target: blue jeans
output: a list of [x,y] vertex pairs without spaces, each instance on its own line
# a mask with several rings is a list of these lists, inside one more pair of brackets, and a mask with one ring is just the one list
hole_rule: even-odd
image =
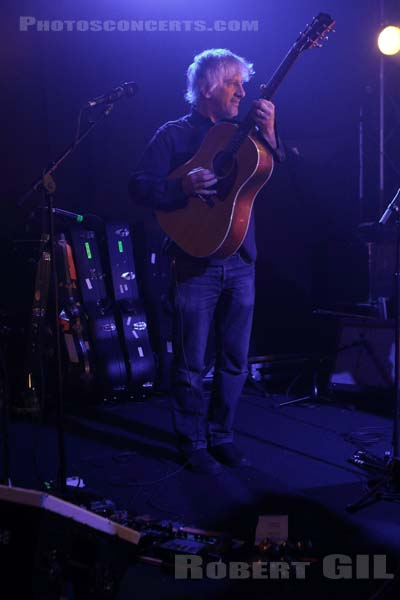
[[[238,253],[219,264],[211,264],[206,261],[177,257],[173,263],[175,285],[174,304],[174,380],[173,421],[180,449],[187,453],[196,449],[233,441],[233,425],[237,404],[248,373],[248,353],[254,306],[254,263],[247,263]],[[209,333],[214,319],[216,355],[213,389],[210,401],[206,400],[203,391],[203,378],[205,355]]]

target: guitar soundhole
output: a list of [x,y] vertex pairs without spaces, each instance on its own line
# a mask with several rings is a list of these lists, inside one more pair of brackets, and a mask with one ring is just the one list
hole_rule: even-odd
[[231,173],[233,168],[235,164],[235,160],[234,156],[230,153],[221,151],[221,152],[217,153],[213,161],[213,170],[219,179],[220,178],[226,177]]

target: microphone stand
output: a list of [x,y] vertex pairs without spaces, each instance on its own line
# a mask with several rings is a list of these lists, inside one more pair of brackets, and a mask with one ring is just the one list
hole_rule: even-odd
[[[395,229],[396,233],[395,242],[395,264],[394,281],[395,285],[394,294],[394,343],[395,347],[394,358],[394,415],[392,439],[392,448],[389,461],[382,461],[380,469],[384,474],[380,480],[372,482],[372,487],[356,501],[347,506],[346,510],[353,513],[371,502],[380,499],[393,499],[393,495],[400,495],[400,213],[399,208],[396,203],[397,199],[400,195],[400,187],[394,198],[389,204],[380,218],[379,223],[384,226],[393,212],[395,215]],[[357,464],[363,465],[363,460]],[[377,458],[375,464],[380,463]]]
[[66,487],[66,462],[65,453],[64,418],[63,374],[61,348],[61,338],[59,322],[59,301],[58,278],[56,266],[56,256],[55,219],[54,196],[56,189],[56,185],[52,175],[63,162],[75,151],[78,146],[100,122],[108,116],[113,108],[113,104],[108,104],[104,109],[89,125],[81,134],[78,129],[75,141],[67,147],[65,151],[38,177],[17,203],[20,208],[32,194],[39,189],[43,190],[48,216],[49,238],[49,249],[51,269],[51,275],[54,300],[53,323],[55,335],[56,381],[55,387],[56,393],[56,413],[58,456],[59,461],[56,482],[56,491],[65,495]]
[[46,180],[51,176],[70,154],[72,154],[78,146],[101,121],[110,114],[113,108],[113,104],[108,104],[103,111],[99,114],[95,120],[90,122],[88,128],[83,132],[78,134],[74,142],[67,147],[55,161],[52,161],[50,167],[43,171],[42,175],[36,179],[27,191],[19,200],[16,204],[20,207],[22,207],[28,198],[36,191],[43,186],[45,187]]

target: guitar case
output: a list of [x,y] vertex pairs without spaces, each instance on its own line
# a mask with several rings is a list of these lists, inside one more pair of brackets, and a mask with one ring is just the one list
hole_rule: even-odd
[[138,223],[134,226],[133,235],[134,249],[138,278],[143,300],[145,304],[149,327],[149,334],[152,346],[156,356],[156,377],[155,388],[162,393],[169,392],[171,387],[171,370],[173,358],[173,347],[172,343],[173,333],[172,317],[173,313],[171,294],[171,275],[170,260],[164,249],[165,241],[165,236],[158,226],[154,227],[151,223]]
[[88,320],[81,304],[75,264],[71,246],[63,232],[59,232],[56,236],[56,259],[58,278],[59,300],[59,323],[61,327],[64,343],[66,363],[65,372],[67,383],[74,388],[80,388],[87,392],[89,385],[94,381],[94,366],[93,355],[90,341]]
[[106,277],[95,232],[85,229],[81,226],[74,226],[71,230],[71,240],[77,268],[77,275],[83,303],[87,315],[88,315],[96,362],[97,382],[109,389],[116,390],[125,390],[127,386],[127,371],[112,302],[106,288]]
[[106,233],[112,282],[117,314],[121,329],[131,387],[135,390],[149,391],[153,386],[155,374],[154,356],[150,343],[148,332],[147,319],[139,293],[133,250],[132,237],[129,225],[124,222],[113,222],[106,225]]
[[47,236],[42,236],[40,243],[40,249],[36,269],[32,305],[23,365],[23,372],[20,392],[13,405],[14,412],[21,414],[35,414],[46,409],[46,389],[51,387],[51,385],[46,386],[45,372],[49,369],[49,351],[51,334],[47,320],[49,287],[50,289],[51,269],[50,254],[47,248]]

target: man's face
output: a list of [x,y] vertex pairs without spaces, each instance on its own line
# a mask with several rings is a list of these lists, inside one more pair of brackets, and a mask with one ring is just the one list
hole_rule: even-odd
[[243,86],[243,80],[242,73],[238,72],[221,77],[221,80],[215,88],[208,92],[208,96],[209,106],[213,115],[217,120],[225,118],[235,118],[238,114],[240,101],[246,95]]

